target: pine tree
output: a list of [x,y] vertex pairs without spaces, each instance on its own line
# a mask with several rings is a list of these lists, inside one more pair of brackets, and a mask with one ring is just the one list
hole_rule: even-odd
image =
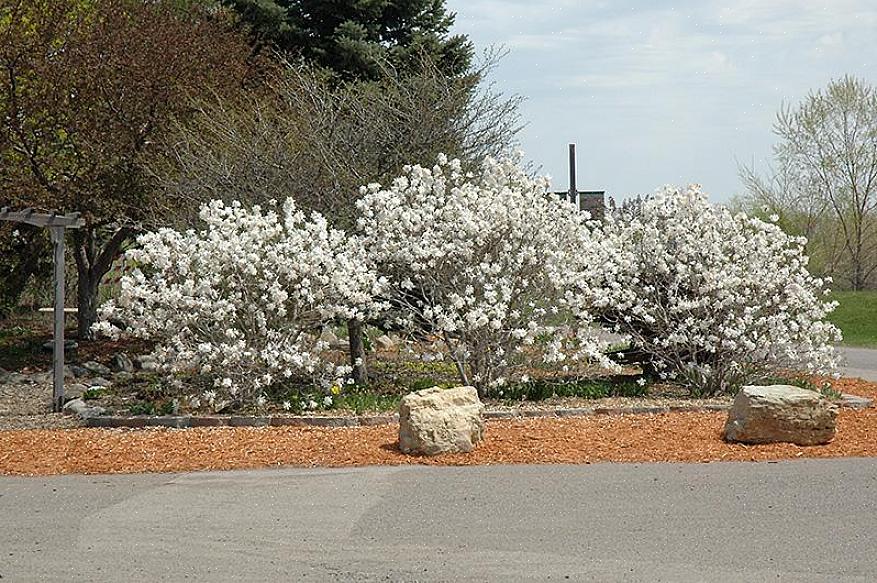
[[257,46],[274,48],[282,52],[297,55],[336,72],[342,79],[372,80],[380,77],[380,67],[386,62],[401,72],[417,67],[420,59],[427,56],[445,74],[453,77],[463,75],[469,71],[473,50],[466,36],[449,34],[456,15],[445,10],[445,0],[223,0],[225,4],[236,10],[251,28]]

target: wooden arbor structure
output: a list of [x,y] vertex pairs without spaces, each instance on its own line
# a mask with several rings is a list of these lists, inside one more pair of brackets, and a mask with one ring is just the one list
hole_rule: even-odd
[[65,300],[65,230],[69,228],[81,228],[85,222],[79,218],[79,213],[57,214],[36,213],[32,208],[14,212],[3,206],[0,210],[0,220],[16,222],[50,229],[54,252],[54,304],[53,363],[53,411],[60,411],[64,404],[64,332],[65,314],[64,310]]

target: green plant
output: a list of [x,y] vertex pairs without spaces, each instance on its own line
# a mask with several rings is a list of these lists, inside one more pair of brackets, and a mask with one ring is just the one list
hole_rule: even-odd
[[[429,388],[436,386],[442,386],[443,384],[430,377],[425,378],[417,379],[409,383],[408,387],[410,391],[417,391]],[[445,385],[448,383],[444,383]]]
[[137,402],[129,406],[129,415],[156,415],[156,409],[154,403],[149,401],[144,402]]
[[615,396],[622,397],[637,397],[644,396],[647,392],[647,384],[641,384],[635,379],[601,378],[603,379],[581,379],[567,380],[537,379],[526,382],[512,384],[504,388],[499,394],[500,398],[505,402],[528,401],[541,401],[556,397],[574,397],[588,399],[596,399]]
[[775,376],[766,378],[759,384],[766,385],[789,385],[813,391],[819,392],[822,390],[811,382],[808,378],[800,376]]
[[178,413],[178,403],[173,399],[163,399],[165,400],[142,401],[132,404],[129,408],[129,414],[134,415],[172,415]]
[[103,387],[93,387],[88,389],[83,392],[81,398],[84,400],[92,400],[97,399],[106,394],[107,390]]
[[358,414],[369,412],[379,412],[392,411],[398,409],[401,396],[363,392],[354,392],[343,394],[333,397],[331,408],[338,410],[348,410],[353,411]]
[[843,397],[843,393],[833,388],[829,383],[825,383],[819,390],[822,395],[831,400],[841,400]]

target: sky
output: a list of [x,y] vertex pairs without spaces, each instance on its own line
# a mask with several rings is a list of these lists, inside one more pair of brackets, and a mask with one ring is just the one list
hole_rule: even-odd
[[771,127],[782,104],[793,106],[834,79],[850,74],[877,86],[877,0],[701,0],[688,2],[576,0],[446,0],[447,9],[457,14],[454,32],[467,34],[479,52],[493,45],[508,52],[490,76],[499,92],[525,97],[520,113],[527,125],[520,135],[521,147],[559,191],[568,188],[568,143],[577,143],[578,173],[577,185],[580,190],[605,190],[617,199],[648,193],[665,184],[701,183],[713,201],[725,201],[742,191],[737,169],[742,162],[767,172],[776,140]]

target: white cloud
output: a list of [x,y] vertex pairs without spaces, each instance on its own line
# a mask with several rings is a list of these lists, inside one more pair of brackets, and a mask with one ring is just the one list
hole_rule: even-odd
[[[703,174],[688,177],[713,186],[712,190],[729,195],[738,187],[735,160],[768,153],[772,144],[771,119],[782,102],[793,103],[811,91],[846,73],[857,74],[877,86],[877,45],[872,41],[877,22],[877,0],[778,0],[588,1],[448,0],[449,8],[458,13],[458,30],[469,35],[477,45],[504,44],[510,52],[495,74],[500,89],[527,97],[525,112],[532,123],[524,135],[523,147],[554,176],[566,176],[561,146],[565,140],[598,136],[602,144],[591,160],[611,191],[643,191],[656,184],[655,169],[669,164],[671,174],[690,168],[694,158],[703,166]],[[633,149],[642,156],[633,166],[624,153]]]

